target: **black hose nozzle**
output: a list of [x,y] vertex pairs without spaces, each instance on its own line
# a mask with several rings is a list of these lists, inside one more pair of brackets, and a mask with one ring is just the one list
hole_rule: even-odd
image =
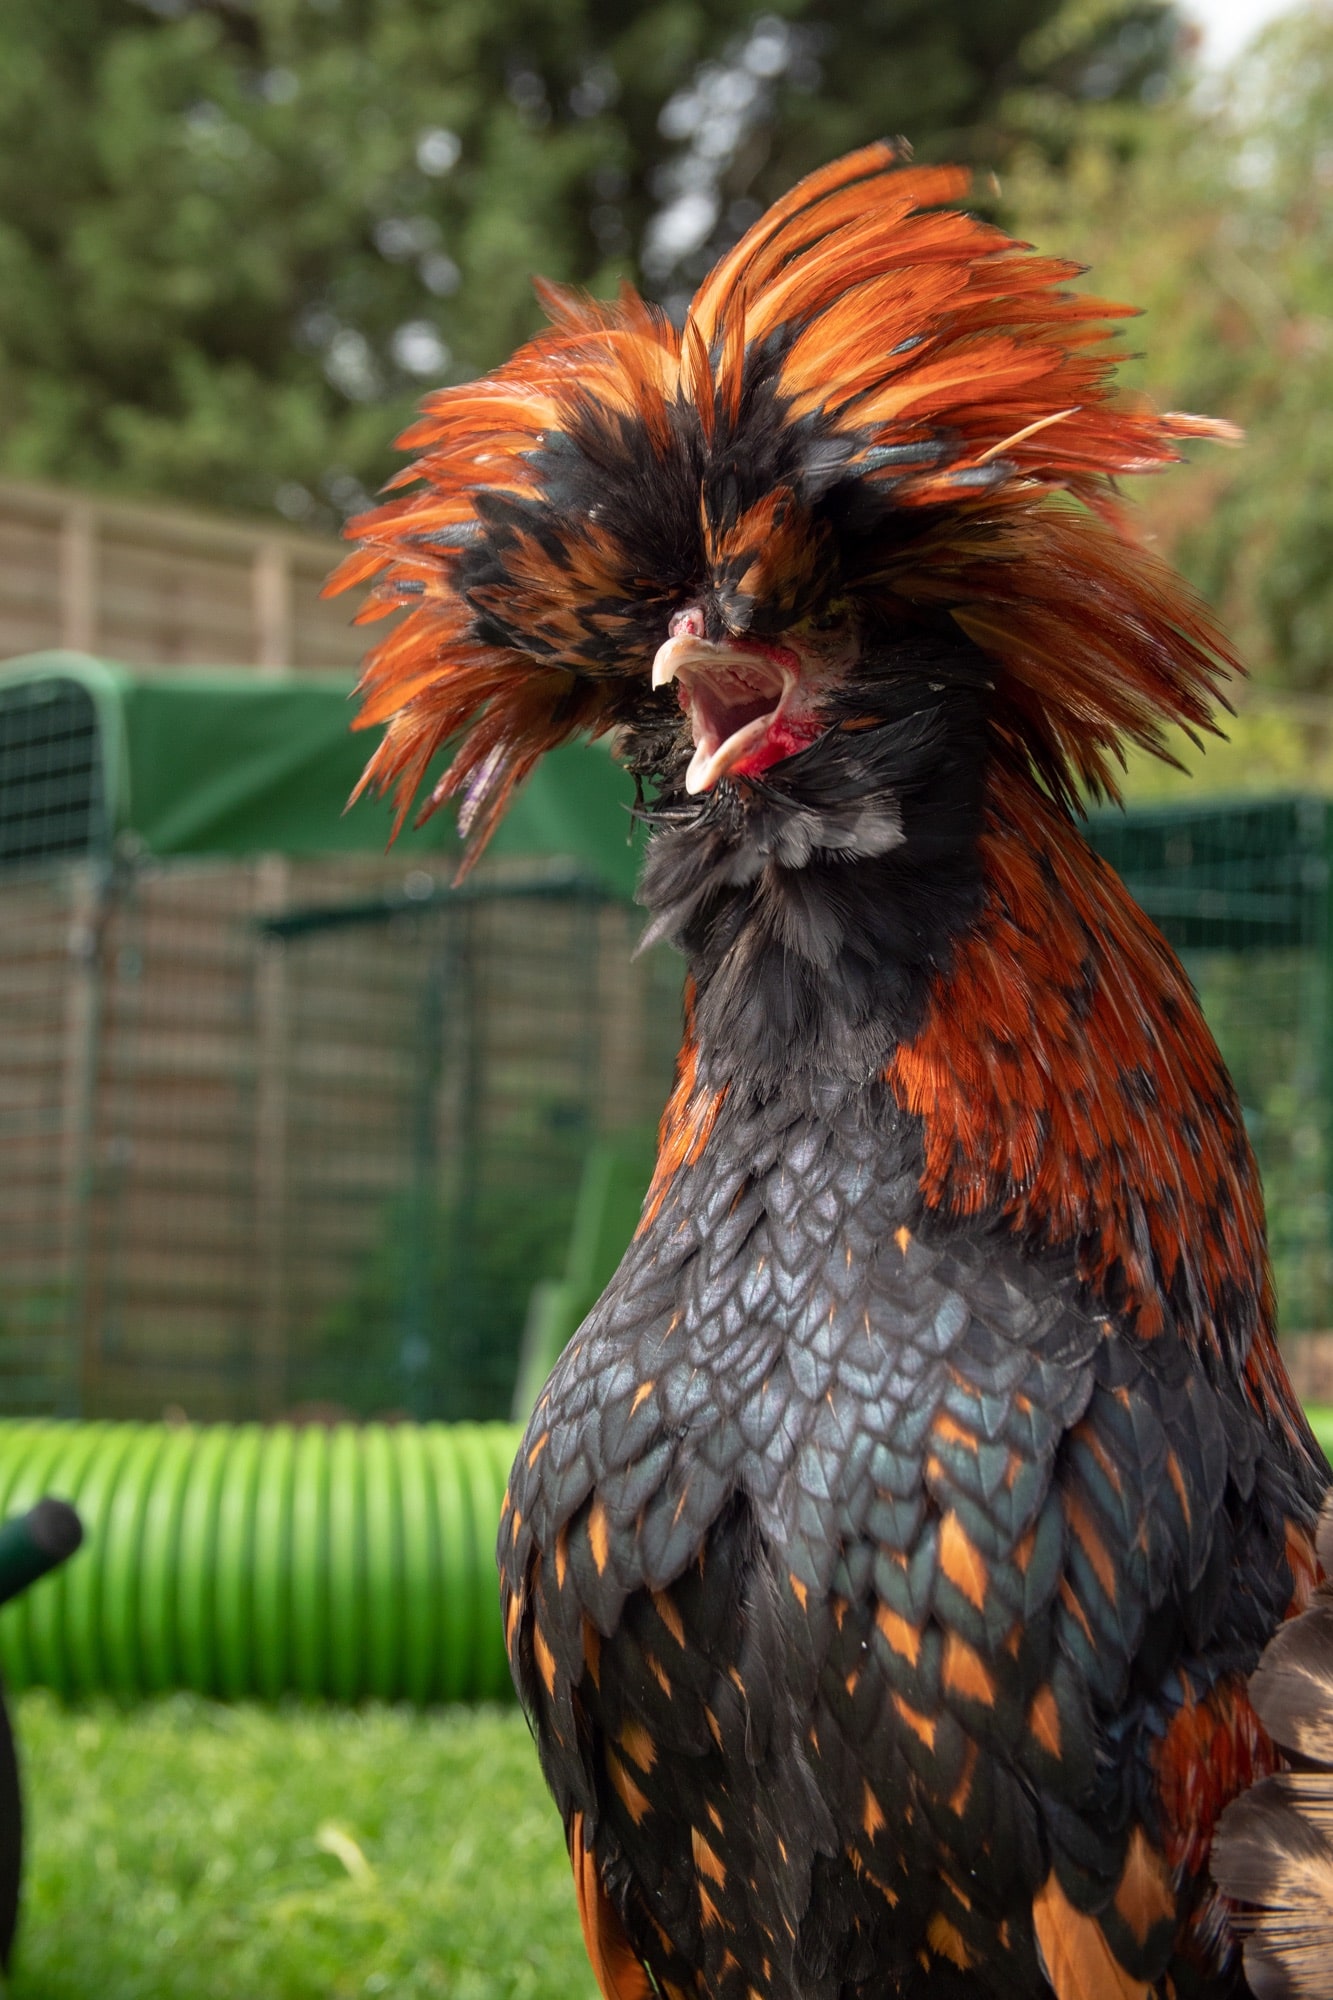
[[83,1526],[73,1505],[55,1497],[44,1497],[23,1515],[13,1516],[0,1525],[0,1605],[8,1601],[74,1554],[83,1540]]

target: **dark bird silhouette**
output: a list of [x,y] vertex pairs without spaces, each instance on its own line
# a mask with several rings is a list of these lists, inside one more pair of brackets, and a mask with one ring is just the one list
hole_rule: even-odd
[[640,897],[689,962],[685,1040],[639,1233],[539,1398],[512,1475],[499,1539],[511,1665],[567,1832],[588,1951],[606,2000],[1180,2000],[1245,1992],[1238,1927],[1207,1866],[1217,1816],[1280,1760],[1246,1689],[1264,1644],[1315,1582],[1313,1526],[1328,1474],[1279,1359],[1259,1188],[1236,1097],[1179,963],[1078,830],[1081,800],[1111,794],[1125,743],[1167,754],[1166,725],[1206,728],[1231,656],[1209,613],[1130,531],[1114,483],[1226,428],[1113,392],[1109,327],[1126,310],[1066,289],[1075,272],[955,208],[968,179],[873,146],[812,177],[775,206],[703,281],[680,330],[629,291],[611,305],[543,286],[550,326],[486,379],[429,398],[399,496],[361,520],[342,582],[375,580],[370,613],[409,609],[366,666],[362,722],[388,724],[366,776],[408,808],[442,744],[454,752],[425,809],[454,796],[475,849],[541,753],[576,732],[614,732],[652,830]]

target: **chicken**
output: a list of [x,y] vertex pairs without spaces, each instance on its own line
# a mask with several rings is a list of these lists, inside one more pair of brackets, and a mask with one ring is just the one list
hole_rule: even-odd
[[1181,966],[1078,830],[1080,801],[1111,794],[1124,744],[1167,753],[1166,725],[1205,729],[1232,657],[1207,611],[1131,533],[1113,485],[1226,428],[1113,392],[1109,325],[1127,310],[1065,289],[1075,272],[956,208],[968,178],[874,145],[816,174],[775,205],[701,283],[681,330],[627,289],[613,305],[542,286],[551,325],[490,376],[428,399],[399,496],[362,519],[341,582],[375,582],[368,615],[408,608],[365,669],[361,722],[388,725],[365,775],[408,810],[442,744],[454,752],[424,809],[454,797],[475,850],[541,753],[575,733],[613,733],[651,831],[640,899],[688,961],[685,1039],[639,1232],[538,1400],[511,1477],[499,1539],[505,1629],[516,1683],[566,1828],[586,1943],[605,2000],[1034,2000],[1183,2000],[1245,1991],[1234,1911],[1209,1880],[1210,1835],[1227,1802],[1279,1761],[1246,1692],[1260,1650],[1315,1582],[1313,1527],[1328,1474],[1279,1359],[1259,1185],[1236,1097]]

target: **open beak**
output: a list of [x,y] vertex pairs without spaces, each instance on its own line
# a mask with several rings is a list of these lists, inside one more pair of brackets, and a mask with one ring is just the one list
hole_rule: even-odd
[[653,688],[674,684],[693,733],[695,750],[685,776],[685,788],[692,796],[709,791],[724,776],[742,766],[761,769],[775,758],[763,755],[770,743],[780,756],[788,754],[788,747],[777,748],[786,734],[780,728],[799,684],[796,655],[785,648],[733,642],[718,644],[685,631],[669,639],[656,651],[652,671]]

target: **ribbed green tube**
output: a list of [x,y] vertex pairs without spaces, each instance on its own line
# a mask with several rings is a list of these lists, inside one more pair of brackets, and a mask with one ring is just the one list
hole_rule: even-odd
[[85,1545],[67,1564],[0,1610],[0,1672],[13,1688],[40,1682],[66,1692],[105,1690],[128,1695],[183,1686],[226,1698],[275,1698],[287,1691],[348,1701],[365,1697],[418,1702],[504,1696],[509,1690],[497,1597],[494,1546],[505,1479],[519,1436],[509,1424],[293,1427],[88,1424],[0,1420],[0,1519],[50,1494],[73,1501],[85,1524]]
[[1308,1406],[1306,1413],[1317,1440],[1333,1465],[1333,1406]]
[[[24,1511],[46,1493],[74,1502],[84,1522],[85,1544],[67,1563],[0,1609],[0,1672],[12,1688],[41,1683],[71,1694],[105,1690],[127,1695],[184,1687],[221,1697],[273,1699],[287,1692],[349,1701],[369,1696],[420,1703],[506,1696],[510,1688],[498,1607],[494,1549],[503,1489],[519,1432],[507,1424],[219,1427],[0,1420],[0,1518]],[[1333,1458],[1333,1408],[1308,1413],[1321,1443]]]

